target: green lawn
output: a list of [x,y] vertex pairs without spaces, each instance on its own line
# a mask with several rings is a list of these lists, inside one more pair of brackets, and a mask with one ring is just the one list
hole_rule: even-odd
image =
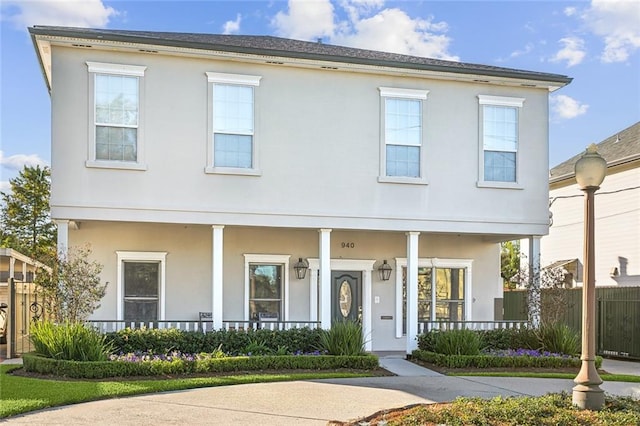
[[328,373],[324,372],[292,374],[253,374],[219,377],[186,378],[161,380],[99,381],[52,380],[30,378],[11,375],[6,372],[21,366],[13,365],[0,365],[0,419],[10,416],[45,408],[82,402],[126,396],[205,387],[221,386],[261,382],[272,382],[332,378],[369,377],[368,373]]

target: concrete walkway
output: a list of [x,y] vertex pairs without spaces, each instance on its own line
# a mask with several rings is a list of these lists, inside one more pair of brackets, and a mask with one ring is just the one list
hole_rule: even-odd
[[[397,356],[384,356],[380,358],[381,365],[399,375],[397,376],[350,379],[334,379],[263,384],[252,384],[198,389],[92,402],[39,411],[5,420],[7,424],[52,425],[151,425],[196,424],[235,425],[255,424],[266,425],[326,425],[328,421],[357,419],[381,410],[405,406],[411,404],[450,401],[460,396],[491,398],[497,396],[537,396],[552,392],[571,391],[574,384],[572,380],[548,379],[444,376],[415,365]],[[640,383],[605,382],[602,387],[607,393],[640,397]],[[605,363],[605,369],[627,369],[640,375],[640,363]]]

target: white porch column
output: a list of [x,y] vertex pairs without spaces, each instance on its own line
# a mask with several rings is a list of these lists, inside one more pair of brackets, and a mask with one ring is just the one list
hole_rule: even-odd
[[320,299],[320,315],[321,327],[324,329],[331,329],[331,271],[330,238],[331,229],[319,229],[319,263]]
[[362,317],[363,334],[365,341],[365,351],[372,352],[372,314],[371,316],[372,308],[371,302],[372,296],[372,269],[366,269],[362,271],[363,276],[362,289],[363,294],[362,297],[363,308]]
[[538,327],[540,323],[541,295],[540,279],[541,269],[540,260],[541,253],[540,244],[541,236],[532,236],[529,238],[528,251],[529,292],[530,294],[529,307],[529,316],[533,327]]
[[57,226],[57,254],[66,257],[68,250],[68,238],[69,224],[69,220],[56,220],[54,221]]
[[419,232],[407,232],[407,305],[406,350],[407,355],[411,354],[413,350],[417,349],[418,319],[418,242]]
[[310,293],[309,318],[310,321],[318,321],[318,271],[317,267],[312,269],[310,264],[309,274],[310,272],[310,284],[309,289]]
[[221,329],[223,326],[223,245],[223,225],[213,225],[212,228],[212,326],[214,330]]

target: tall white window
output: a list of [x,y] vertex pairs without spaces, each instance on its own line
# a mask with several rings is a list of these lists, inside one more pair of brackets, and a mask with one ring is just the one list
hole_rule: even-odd
[[245,292],[246,296],[245,319],[252,320],[282,321],[288,319],[288,294],[289,272],[289,255],[275,255],[245,254]]
[[391,182],[417,183],[424,180],[424,142],[423,125],[424,118],[423,109],[423,104],[428,92],[424,90],[398,89],[380,87],[382,106],[382,140],[383,144],[380,181]]
[[255,141],[255,87],[259,85],[260,77],[230,74],[224,74],[207,72],[210,85],[211,129],[211,146],[208,150],[210,155],[207,171],[214,172],[241,173],[255,171],[257,167],[257,161]]
[[481,164],[482,162],[480,181],[489,184],[494,182],[511,183],[517,183],[518,179],[519,119],[519,113],[524,101],[520,98],[509,98],[480,95],[479,99],[480,103],[482,130],[481,135],[482,147]]
[[[471,319],[471,296],[472,260],[464,259],[430,259],[424,258],[418,261],[418,315],[417,322],[439,321],[465,321]],[[407,261],[403,258],[396,258],[396,316],[403,320],[396,323],[396,337],[400,337],[406,334],[407,291],[406,272]]]
[[166,252],[129,252],[117,251],[117,258],[118,263],[117,270],[117,288],[118,306],[117,313],[118,319],[123,319],[129,321],[143,321],[147,322],[165,319],[165,274]]
[[144,168],[141,124],[142,120],[141,105],[141,83],[146,67],[136,66],[87,62],[88,68],[91,75],[90,83],[92,104],[90,134],[90,141],[88,166],[116,167],[127,168]]

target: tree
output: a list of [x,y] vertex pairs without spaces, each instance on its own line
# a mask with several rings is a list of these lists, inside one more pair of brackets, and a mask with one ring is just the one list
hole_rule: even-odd
[[55,256],[56,244],[56,228],[50,218],[50,169],[46,167],[34,166],[25,166],[17,177],[9,181],[11,189],[10,193],[1,192],[2,200],[2,206],[0,214],[0,222],[1,226],[0,243],[1,247],[9,247],[44,263],[50,263]]
[[563,267],[545,268],[535,268],[530,272],[528,267],[523,267],[513,279],[522,287],[527,289],[528,320],[533,324],[538,325],[538,319],[544,323],[553,323],[560,322],[563,318],[569,306],[568,294],[566,290],[566,282],[567,272]]
[[519,241],[509,241],[501,243],[501,276],[503,279],[503,285],[505,289],[514,289],[516,285],[514,279],[520,272],[520,246]]
[[89,245],[84,246],[69,248],[67,255],[60,254],[57,261],[53,266],[51,275],[42,271],[37,277],[38,290],[44,300],[45,310],[53,321],[58,322],[68,321],[73,322],[85,321],[100,305],[100,300],[105,296],[107,283],[101,284],[99,276],[103,266],[95,261],[90,261],[91,251]]

